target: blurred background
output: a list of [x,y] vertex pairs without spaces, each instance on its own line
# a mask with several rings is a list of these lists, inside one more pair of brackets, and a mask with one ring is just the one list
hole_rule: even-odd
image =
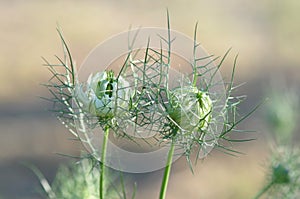
[[[299,118],[296,114],[299,110],[300,76],[300,13],[300,1],[294,0],[281,1],[277,0],[246,1],[232,0],[223,1],[213,0],[209,1],[195,0],[163,0],[159,1],[135,0],[62,1],[14,0],[0,0],[0,174],[0,198],[9,199],[44,198],[38,193],[40,186],[37,177],[23,165],[24,162],[36,165],[51,183],[59,165],[73,160],[56,153],[80,155],[81,145],[69,139],[73,138],[47,109],[52,105],[42,100],[38,96],[48,96],[46,89],[40,85],[48,80],[50,76],[47,70],[43,66],[42,55],[51,61],[55,60],[54,55],[62,56],[61,44],[56,31],[57,23],[61,26],[78,67],[90,51],[98,44],[113,35],[128,30],[130,24],[134,27],[143,26],[166,27],[166,7],[170,10],[171,28],[192,37],[195,24],[198,20],[198,40],[210,54],[222,55],[232,46],[232,52],[221,69],[223,77],[229,79],[234,57],[238,52],[239,56],[235,82],[238,84],[246,82],[246,84],[238,89],[235,94],[245,94],[249,97],[241,106],[239,111],[242,115],[268,97],[267,102],[239,127],[257,131],[246,135],[245,138],[258,138],[250,143],[235,144],[234,148],[246,154],[235,157],[229,156],[215,150],[211,155],[197,165],[194,176],[189,170],[184,159],[177,161],[173,168],[167,198],[202,198],[206,199],[241,198],[252,198],[264,182],[265,169],[273,139],[274,128],[280,121],[284,127],[277,128],[276,133],[292,132],[294,145],[299,144]],[[162,171],[149,174],[132,176],[138,181],[138,198],[157,198],[159,190]],[[280,113],[275,112],[280,109]]]

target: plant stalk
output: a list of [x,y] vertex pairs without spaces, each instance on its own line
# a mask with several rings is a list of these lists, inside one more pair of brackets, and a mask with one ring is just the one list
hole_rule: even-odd
[[254,198],[254,199],[258,199],[272,187],[274,183],[274,181],[271,181],[268,185],[263,188]]
[[168,157],[166,165],[164,172],[164,174],[163,178],[160,192],[160,196],[159,199],[165,199],[166,195],[167,188],[170,174],[172,163],[173,156],[174,152],[175,145],[173,141],[172,140],[170,151],[169,149]]
[[105,126],[105,130],[103,138],[102,150],[101,161],[99,164],[100,164],[100,174],[99,189],[99,193],[100,199],[104,199],[104,189],[105,191],[104,184],[104,179],[106,167],[105,165],[106,157],[106,153],[108,140],[109,134],[109,127],[107,126]]

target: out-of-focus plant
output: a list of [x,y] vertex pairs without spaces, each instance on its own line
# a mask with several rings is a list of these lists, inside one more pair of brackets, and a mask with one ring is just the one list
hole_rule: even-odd
[[[61,166],[58,170],[55,177],[54,181],[50,184],[38,169],[32,166],[29,166],[35,173],[39,178],[41,184],[46,194],[49,199],[99,199],[101,194],[99,188],[100,173],[97,166],[96,168],[97,161],[93,161],[93,158],[84,159],[76,163],[68,166]],[[103,191],[104,191],[106,198],[115,199],[121,199],[126,198],[127,193],[126,193],[124,181],[123,176],[118,173],[108,170],[105,174],[105,179],[106,179]]]
[[273,151],[272,157],[271,158],[269,167],[267,173],[267,177],[266,184],[263,188],[257,195],[255,199],[261,198],[265,193],[267,196],[267,198],[274,199],[295,199],[300,197],[300,152],[299,148],[293,148],[286,146],[280,146],[282,147],[277,147]]
[[270,98],[270,102],[267,107],[267,123],[269,124],[270,130],[273,135],[276,142],[272,149],[272,153],[267,170],[267,177],[265,185],[257,195],[255,199],[261,198],[265,194],[267,198],[286,199],[293,199],[300,198],[300,150],[299,146],[293,146],[292,139],[298,124],[298,118],[299,98],[295,90],[285,88],[284,91],[279,91],[278,87],[272,89]]

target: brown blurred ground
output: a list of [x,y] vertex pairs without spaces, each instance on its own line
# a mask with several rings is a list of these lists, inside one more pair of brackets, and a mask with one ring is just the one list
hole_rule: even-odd
[[[166,27],[166,7],[170,10],[172,28],[192,37],[195,21],[199,22],[198,39],[209,52],[216,55],[222,55],[229,47],[233,47],[233,52],[226,62],[222,70],[224,76],[228,78],[235,53],[239,53],[238,70],[236,76],[237,83],[248,82],[246,86],[239,89],[238,93],[246,93],[249,97],[241,108],[241,114],[248,110],[264,97],[264,90],[268,87],[270,79],[281,77],[287,80],[287,85],[294,85],[299,94],[300,75],[299,70],[300,34],[299,17],[300,2],[295,0],[279,1],[268,0],[258,1],[240,1],[236,0],[220,1],[216,0],[206,1],[197,0],[149,1],[144,0],[106,1],[41,1],[35,0],[27,1],[15,0],[9,1],[1,0],[0,6],[0,195],[4,198],[39,198],[35,191],[38,183],[33,174],[21,165],[22,161],[30,162],[40,167],[48,179],[52,179],[58,164],[69,160],[54,153],[79,154],[79,145],[69,140],[71,136],[46,110],[50,105],[37,97],[46,95],[45,89],[38,85],[48,80],[49,76],[46,69],[42,67],[41,55],[53,60],[53,54],[61,55],[61,45],[55,29],[58,22],[63,30],[78,66],[92,48],[112,35],[128,29],[130,25],[137,26],[153,26]],[[260,110],[243,125],[248,128],[255,129],[260,133],[253,134],[259,140],[243,145],[236,145],[237,149],[244,151],[247,155],[236,158],[229,157],[217,152],[198,165],[195,176],[190,174],[183,161],[176,164],[170,183],[169,198],[251,198],[262,183],[265,159],[268,151],[267,132],[263,123],[263,114]],[[139,198],[153,198],[157,195],[160,177],[158,172],[153,175],[146,175],[140,183]]]

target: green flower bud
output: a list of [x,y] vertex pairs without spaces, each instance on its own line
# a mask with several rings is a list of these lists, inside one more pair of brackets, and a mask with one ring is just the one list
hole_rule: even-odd
[[130,95],[129,83],[123,79],[120,75],[117,80],[114,75],[113,71],[106,71],[90,75],[86,83],[87,84],[81,84],[75,87],[75,96],[78,100],[80,102],[81,106],[84,110],[101,118],[111,118],[115,116],[116,110],[118,114],[122,110],[128,108],[128,103]]
[[172,119],[174,121],[183,129],[191,132],[194,131],[202,131],[206,130],[208,126],[211,119],[212,104],[212,100],[210,98],[206,93],[199,90],[195,87],[191,86],[186,86],[188,87],[177,88],[170,92],[171,93],[168,107],[167,108],[169,115]]

